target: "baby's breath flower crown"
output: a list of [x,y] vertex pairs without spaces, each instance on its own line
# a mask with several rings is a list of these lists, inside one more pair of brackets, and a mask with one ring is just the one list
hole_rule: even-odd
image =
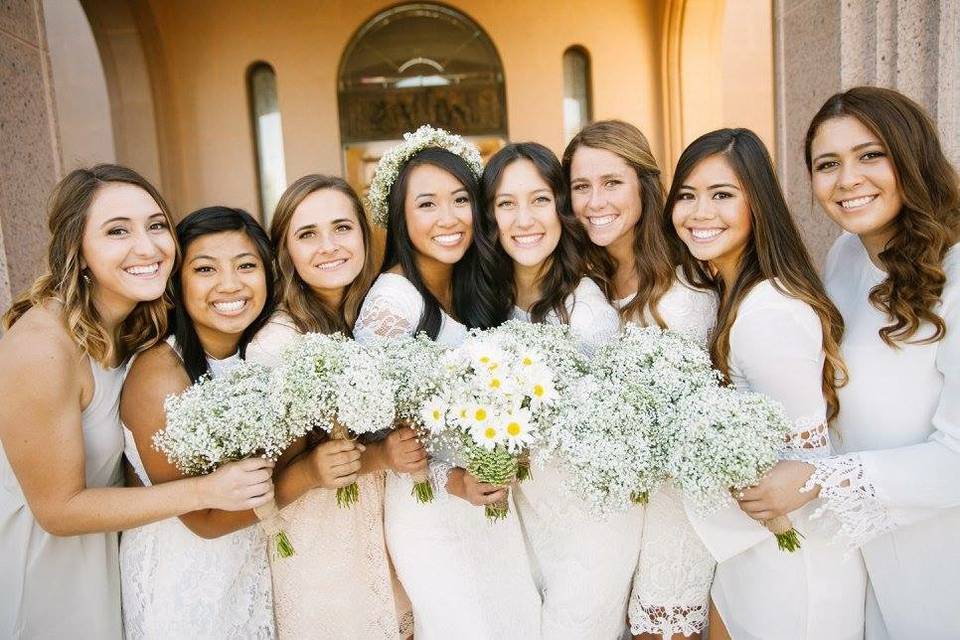
[[462,158],[474,174],[479,178],[482,174],[483,168],[481,155],[477,147],[463,137],[429,125],[423,125],[414,132],[404,133],[404,141],[387,152],[380,158],[368,191],[367,202],[373,222],[385,228],[388,223],[388,201],[390,190],[403,167],[412,156],[425,149],[435,147],[444,149]]

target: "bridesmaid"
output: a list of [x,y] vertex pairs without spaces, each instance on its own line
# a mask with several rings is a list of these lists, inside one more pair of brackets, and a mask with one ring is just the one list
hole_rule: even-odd
[[[184,217],[175,230],[184,261],[173,277],[172,333],[166,341],[139,354],[131,365],[121,396],[120,415],[124,425],[125,455],[143,486],[158,485],[185,477],[152,443],[153,436],[165,426],[164,401],[207,375],[218,377],[241,361],[249,338],[270,317],[273,288],[270,241],[258,223],[244,211],[219,206],[202,209]],[[275,637],[266,542],[252,511],[232,512],[206,509],[123,532],[120,549],[124,636],[130,640],[165,637],[269,639]]]
[[[826,287],[848,326],[841,346],[850,372],[850,383],[840,391],[841,409],[836,424],[844,455],[815,462],[782,462],[757,489],[748,492],[744,508],[755,517],[771,517],[797,508],[818,496],[822,511],[839,527],[838,537],[849,546],[861,548],[869,578],[866,633],[870,640],[913,637],[960,638],[960,610],[957,606],[956,582],[960,567],[960,409],[960,191],[957,174],[944,155],[932,120],[916,103],[894,90],[859,86],[830,98],[815,116],[806,135],[805,155],[814,194],[826,214],[846,231],[833,246],[826,263]],[[804,484],[812,490],[798,493]]]
[[[456,347],[465,339],[468,327],[492,327],[506,319],[507,308],[496,291],[498,282],[492,234],[482,215],[478,179],[482,169],[476,147],[461,138],[424,126],[382,157],[370,190],[374,220],[387,227],[385,265],[363,304],[354,333],[359,341],[385,336],[413,335],[421,331],[445,346]],[[487,523],[482,505],[507,499],[508,488],[480,483],[458,465],[450,452],[438,452],[431,469],[436,495],[432,503],[418,504],[411,496],[412,482],[408,475],[386,474],[385,537],[399,577],[413,604],[416,640],[538,638],[540,601],[533,581],[519,522],[513,515],[495,524]]]
[[[506,290],[512,306],[511,319],[569,325],[582,350],[589,355],[619,331],[619,316],[595,282],[585,275],[581,251],[587,242],[586,233],[573,215],[561,164],[550,150],[534,142],[506,145],[489,160],[483,175],[486,216],[498,230],[498,252],[513,285]],[[515,500],[543,601],[541,637],[554,639],[607,640],[620,637],[625,629],[628,596],[639,551],[643,512],[640,508],[599,521],[583,502],[563,490],[562,461],[550,461],[516,489]]]
[[[397,429],[381,442],[364,445],[351,441],[319,439],[308,448],[307,438],[295,444],[283,457],[295,459],[284,471],[295,476],[305,495],[283,509],[285,529],[296,548],[296,556],[271,562],[277,630],[281,637],[389,640],[408,637],[413,631],[407,598],[396,586],[385,547],[383,529],[383,468],[408,473],[426,468],[426,454],[409,429]],[[279,278],[278,310],[247,348],[247,359],[275,367],[284,348],[304,332],[351,334],[361,303],[376,273],[369,223],[355,191],[340,178],[311,174],[294,181],[280,198],[270,226],[273,245],[276,249]],[[334,491],[355,481],[360,485],[361,500],[349,509],[339,508]]]
[[225,466],[213,474],[152,487],[122,488],[121,458],[124,442],[117,409],[126,358],[155,344],[166,334],[166,282],[177,258],[169,211],[156,189],[137,173],[113,164],[71,171],[54,189],[49,207],[48,271],[4,315],[5,336],[0,341],[0,385],[5,390],[0,409],[0,588],[0,637],[55,637],[118,639],[122,636],[117,532],[203,508],[246,510],[263,504],[272,497],[269,462],[248,460]]
[[[625,322],[659,326],[684,332],[704,346],[716,318],[717,301],[715,293],[689,284],[698,281],[678,268],[677,249],[670,244],[663,220],[664,192],[658,167],[645,137],[636,127],[624,122],[614,120],[591,123],[572,139],[564,153],[563,166],[570,186],[572,209],[586,230],[590,241],[585,247],[586,262],[600,272],[607,296]],[[707,621],[708,597],[715,562],[690,525],[678,492],[669,484],[649,498],[642,529],[638,563],[635,556],[632,566],[636,567],[629,607],[630,630],[640,638],[698,636]]]
[[[838,344],[843,332],[842,317],[827,297],[784,201],[766,148],[754,133],[745,129],[721,129],[697,138],[681,155],[667,199],[666,218],[672,221],[685,268],[713,281],[721,300],[716,328],[709,343],[714,365],[735,388],[763,393],[781,403],[795,427],[788,440],[787,456],[808,459],[829,454],[831,445],[827,424],[838,412],[837,388],[843,383],[845,371]],[[800,550],[792,553],[780,550],[773,535],[732,506],[713,516],[691,518],[703,540],[719,562],[711,594],[720,618],[711,619],[711,637],[719,637],[724,625],[734,639],[856,639],[862,638],[865,575],[859,558],[844,559],[842,550],[830,546],[808,526],[808,510],[791,512],[791,521],[805,536]]]

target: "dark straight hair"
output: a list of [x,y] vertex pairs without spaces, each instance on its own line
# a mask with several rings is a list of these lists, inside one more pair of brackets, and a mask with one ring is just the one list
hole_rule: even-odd
[[[710,351],[714,366],[728,377],[729,371],[730,334],[740,306],[753,287],[765,280],[782,292],[809,305],[820,319],[825,357],[822,373],[822,389],[830,420],[837,416],[839,408],[837,389],[846,382],[846,371],[839,348],[844,329],[842,316],[828,297],[789,210],[767,150],[760,138],[748,128],[715,130],[696,139],[681,154],[667,198],[662,224],[664,234],[675,247],[688,280],[712,282],[721,298],[716,327],[712,333]],[[751,232],[739,263],[735,283],[725,283],[721,277],[711,275],[707,265],[695,259],[686,246],[678,237],[672,221],[673,210],[685,182],[699,163],[710,157],[722,157],[740,181],[750,214]]]
[[[565,303],[568,296],[572,295],[585,271],[583,250],[589,243],[586,232],[573,213],[570,202],[569,191],[562,166],[553,152],[543,145],[532,141],[507,145],[490,158],[483,173],[484,209],[489,224],[496,228],[496,192],[505,170],[515,162],[525,160],[531,162],[542,179],[546,182],[553,194],[556,212],[562,228],[558,244],[544,266],[539,278],[540,296],[530,309],[532,322],[542,322],[551,310],[565,323],[569,323],[569,313]],[[504,249],[497,234],[496,249],[498,258],[502,265],[501,270],[511,285],[506,291],[509,306],[514,306],[517,295],[514,280],[514,263]]]
[[[243,331],[238,345],[241,358],[245,357],[245,348],[252,338],[266,323],[273,312],[275,301],[275,280],[271,244],[266,232],[256,220],[245,211],[223,206],[212,206],[195,211],[179,222],[176,228],[176,236],[183,256],[190,244],[200,237],[225,232],[240,231],[246,234],[253,242],[265,271],[266,295],[264,307],[254,321]],[[187,374],[194,383],[202,376],[209,373],[207,357],[193,323],[187,311],[183,296],[182,271],[186,265],[182,264],[172,278],[174,305],[170,313],[171,332],[175,339]]]
[[458,320],[470,328],[489,328],[502,324],[510,311],[503,296],[496,289],[504,280],[496,254],[495,241],[496,227],[491,228],[482,212],[481,197],[478,179],[460,156],[441,148],[431,147],[417,153],[405,164],[391,187],[388,199],[388,227],[382,273],[399,264],[404,275],[416,288],[424,300],[424,308],[415,332],[425,332],[433,340],[439,335],[442,320],[441,307],[436,297],[429,291],[417,266],[415,258],[417,252],[410,239],[406,223],[405,204],[410,172],[418,166],[431,165],[449,173],[465,187],[471,204],[473,240],[463,257],[453,267],[453,312]]

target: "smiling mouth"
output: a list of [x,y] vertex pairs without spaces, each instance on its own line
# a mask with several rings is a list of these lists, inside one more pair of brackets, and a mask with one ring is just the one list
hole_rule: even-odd
[[229,315],[235,315],[241,312],[247,305],[249,299],[237,299],[239,300],[221,301],[212,303],[213,308],[220,314]]
[[878,197],[876,195],[870,195],[851,199],[843,200],[838,202],[841,208],[846,209],[855,209],[864,206],[868,204]]
[[537,234],[533,234],[517,236],[511,236],[514,243],[522,247],[534,246],[540,242],[544,236],[543,232]]
[[432,240],[436,243],[446,247],[455,246],[460,243],[464,236],[464,232],[459,232],[455,233],[434,236]]
[[603,227],[607,226],[613,222],[619,216],[616,214],[607,214],[609,215],[589,217],[587,219],[590,225],[597,227]]
[[689,230],[692,237],[696,242],[708,242],[718,237],[725,229],[713,228],[708,229],[691,229]]
[[336,269],[347,262],[347,259],[340,259],[317,264],[314,267],[322,271],[330,271]]
[[136,277],[145,278],[149,278],[157,274],[160,269],[160,263],[156,262],[148,265],[137,265],[125,268],[125,272]]

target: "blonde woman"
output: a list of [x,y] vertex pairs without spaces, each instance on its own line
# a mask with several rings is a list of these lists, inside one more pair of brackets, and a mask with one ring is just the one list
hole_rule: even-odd
[[271,464],[258,459],[229,464],[211,475],[149,487],[123,488],[121,466],[124,438],[117,410],[127,358],[157,343],[166,333],[167,281],[178,255],[167,207],[157,191],[137,173],[113,164],[71,171],[54,189],[49,207],[48,271],[3,317],[7,332],[0,342],[0,386],[5,392],[0,408],[0,582],[0,637],[119,639],[122,635],[117,531],[206,508],[248,510],[272,499]]
[[[281,637],[392,640],[409,637],[412,627],[408,601],[394,579],[384,543],[383,522],[383,469],[412,472],[426,467],[426,454],[407,428],[393,432],[380,442],[361,443],[312,436],[295,444],[283,457],[294,461],[283,470],[284,478],[301,497],[282,510],[286,530],[297,551],[295,556],[272,562],[277,631]],[[282,195],[272,219],[271,234],[278,262],[278,310],[247,347],[247,359],[275,366],[284,348],[304,332],[351,334],[362,301],[376,273],[369,223],[354,190],[340,178],[309,174],[295,181]],[[339,508],[335,498],[336,489],[356,481],[360,486],[361,500],[349,508]]]

